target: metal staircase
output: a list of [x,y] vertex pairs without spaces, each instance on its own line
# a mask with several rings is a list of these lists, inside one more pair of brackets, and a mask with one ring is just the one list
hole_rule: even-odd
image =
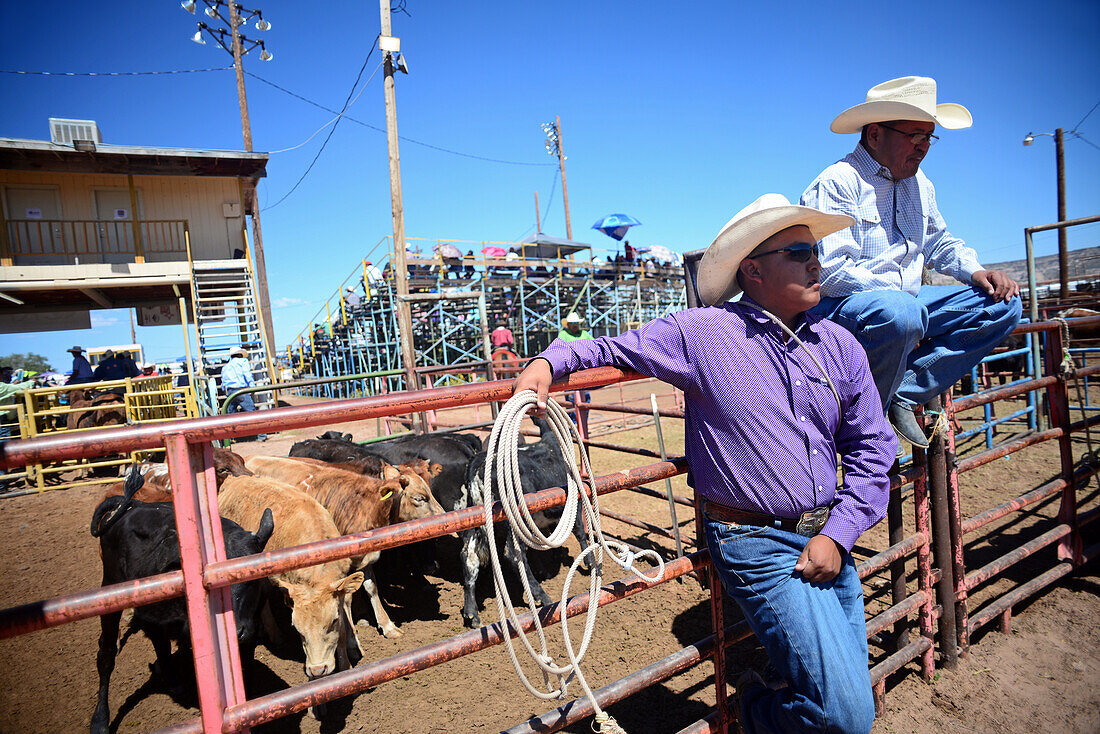
[[[271,384],[253,281],[246,259],[228,260],[193,261],[191,271],[195,321],[200,355],[205,373],[214,375],[221,395],[220,369],[229,360],[234,349],[242,347],[248,352],[255,383],[265,385]],[[253,396],[258,408],[272,407],[272,393],[258,393]]]

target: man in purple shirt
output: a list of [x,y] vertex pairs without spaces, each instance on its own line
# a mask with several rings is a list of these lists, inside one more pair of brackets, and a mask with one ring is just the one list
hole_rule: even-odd
[[[518,377],[514,390],[535,389],[542,409],[551,382],[579,369],[610,365],[633,369],[678,387],[686,394],[685,449],[689,468],[688,481],[703,502],[706,542],[723,585],[739,604],[786,687],[775,691],[751,671],[738,682],[742,726],[749,732],[831,731],[868,733],[875,714],[869,679],[862,589],[850,551],[857,538],[886,514],[890,470],[898,443],[884,416],[864,351],[847,330],[805,312],[820,300],[820,264],[816,258],[817,240],[852,223],[851,218],[792,205],[781,195],[767,194],[737,214],[710,245],[699,266],[698,291],[703,302],[721,305],[678,312],[618,336],[552,344]],[[837,455],[844,470],[843,484],[837,487]],[[726,302],[744,289],[740,302]]]

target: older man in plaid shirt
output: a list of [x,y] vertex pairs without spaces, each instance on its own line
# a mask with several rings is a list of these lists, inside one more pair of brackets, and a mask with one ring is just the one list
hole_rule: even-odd
[[[912,408],[949,389],[1013,330],[1020,318],[1019,286],[1005,272],[982,268],[973,249],[949,233],[937,207],[934,187],[918,166],[938,136],[932,134],[937,125],[951,130],[969,127],[973,118],[963,105],[948,103],[936,104],[936,81],[922,77],[906,77],[879,84],[868,92],[866,102],[846,110],[831,123],[832,132],[862,134],[853,152],[821,173],[802,195],[800,204],[828,212],[851,216],[856,223],[821,240],[822,301],[811,312],[827,317],[851,331],[866,350],[877,389],[893,426],[904,439],[924,448],[929,444]],[[958,280],[963,286],[921,286],[925,264]]]

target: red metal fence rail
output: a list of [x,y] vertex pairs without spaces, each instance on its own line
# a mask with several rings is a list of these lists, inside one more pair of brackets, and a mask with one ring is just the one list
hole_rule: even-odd
[[[184,595],[190,617],[201,717],[174,727],[172,731],[234,732],[500,643],[504,631],[497,623],[253,700],[245,700],[227,586],[292,568],[360,555],[481,525],[479,507],[335,539],[227,561],[220,535],[210,441],[257,434],[275,428],[300,428],[507,399],[511,382],[483,383],[139,427],[107,429],[75,438],[62,435],[0,444],[0,466],[9,467],[54,460],[91,457],[124,449],[166,447],[174,491],[183,562],[181,571],[0,610],[0,639],[138,605]],[[860,578],[890,571],[903,582],[892,584],[890,606],[867,621],[869,639],[894,630],[886,655],[870,671],[880,706],[887,676],[918,658],[924,679],[932,678],[934,667],[933,651],[938,646],[943,664],[953,665],[955,648],[965,652],[971,632],[999,616],[1006,627],[1013,605],[1063,576],[1096,554],[1096,547],[1082,548],[1080,529],[1098,516],[1098,511],[1078,512],[1076,484],[1096,469],[1074,470],[1070,441],[1072,433],[1099,419],[1070,424],[1064,372],[1059,372],[1061,344],[1055,323],[1022,326],[1021,331],[1047,332],[1046,369],[1041,379],[956,402],[955,411],[1045,388],[1054,427],[995,448],[956,465],[951,432],[936,435],[927,457],[918,452],[913,467],[892,477],[890,546],[859,563]],[[1060,441],[1062,474],[1058,479],[964,521],[960,516],[957,475],[999,457],[1054,438]],[[717,711],[684,731],[727,731],[730,722],[724,677],[726,648],[750,634],[742,624],[726,628],[715,574],[709,574],[715,634],[599,690],[601,705],[617,701],[708,659],[714,661]],[[980,569],[966,573],[964,535],[986,524],[1060,493],[1057,525]],[[1060,551],[1057,565],[989,603],[976,615],[967,615],[968,592],[1005,568],[1056,542]],[[594,489],[601,494],[653,482],[687,471],[680,457],[597,478]],[[582,390],[639,378],[611,367],[574,374],[555,386],[554,390]],[[586,704],[575,703],[514,727],[512,731],[557,730],[585,716]],[[654,587],[636,577],[603,586],[598,604],[611,603]],[[710,564],[706,550],[669,562],[668,579],[702,571]],[[536,493],[527,500],[532,512],[564,504],[565,492],[560,488]],[[901,531],[902,488],[911,483],[916,529],[910,536]],[[905,560],[915,558],[917,591],[907,593]],[[586,609],[585,594],[570,599],[564,612],[570,616]],[[558,604],[540,610],[545,624],[561,618]],[[909,615],[916,615],[918,637],[908,642]],[[1092,325],[1100,318],[1072,320]],[[1100,372],[1100,366],[1077,374]]]

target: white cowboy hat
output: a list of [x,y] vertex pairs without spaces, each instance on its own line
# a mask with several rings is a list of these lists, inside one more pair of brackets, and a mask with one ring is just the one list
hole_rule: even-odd
[[563,323],[582,323],[583,319],[575,312],[571,312],[564,320],[563,318]]
[[724,227],[703,255],[699,263],[696,280],[697,293],[704,304],[713,305],[727,301],[737,295],[741,290],[736,281],[736,274],[742,260],[766,239],[789,227],[800,225],[808,227],[815,242],[830,234],[853,225],[855,221],[847,215],[829,214],[810,207],[792,205],[782,194],[765,194],[736,214]]
[[248,354],[246,350],[241,347],[237,347],[230,351],[230,356],[239,356],[247,358]]
[[898,120],[930,122],[947,129],[962,129],[972,126],[972,116],[964,106],[953,103],[936,103],[937,86],[935,80],[927,77],[910,76],[891,80],[875,86],[868,91],[865,103],[847,109],[834,119],[829,129],[836,133],[858,133],[866,124]]

